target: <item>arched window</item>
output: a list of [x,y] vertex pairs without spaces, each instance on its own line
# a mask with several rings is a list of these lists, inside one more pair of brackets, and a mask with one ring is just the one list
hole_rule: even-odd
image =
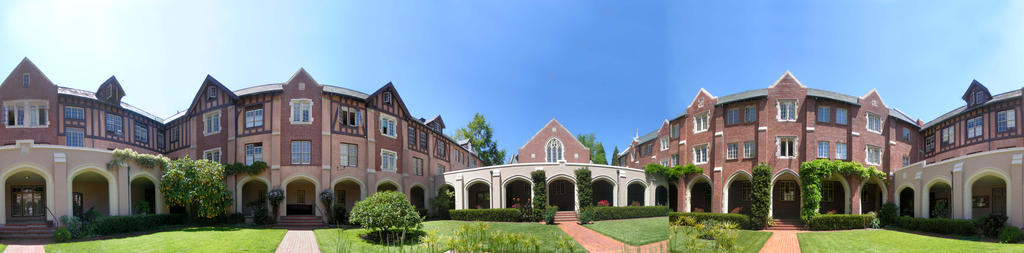
[[546,146],[546,162],[552,163],[557,162],[563,159],[563,147],[561,142],[556,138],[552,138]]

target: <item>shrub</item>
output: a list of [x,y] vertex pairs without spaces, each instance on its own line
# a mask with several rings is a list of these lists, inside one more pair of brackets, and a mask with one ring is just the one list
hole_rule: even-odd
[[511,208],[504,208],[502,209],[468,209],[450,210],[451,219],[456,220],[479,221],[515,222],[520,220],[521,214],[519,209]]
[[284,191],[278,187],[277,189],[273,189],[267,192],[267,201],[269,201],[270,206],[270,210],[274,219],[278,218],[278,212],[279,206],[281,202],[284,198]]
[[83,224],[78,217],[65,215],[60,217],[60,221],[64,228],[68,229],[69,235],[69,239],[75,239],[85,237],[87,232]]
[[942,218],[925,218],[899,217],[897,220],[897,224],[904,229],[945,234],[959,234],[966,235],[975,234],[977,229],[973,220],[958,220]]
[[232,195],[224,181],[224,165],[204,159],[196,161],[187,157],[171,161],[163,171],[159,189],[169,207],[178,206],[185,207],[190,216],[197,218],[214,218],[225,213],[232,204]]
[[809,218],[807,225],[811,230],[836,230],[855,229],[872,228],[872,221],[876,219],[873,215],[867,214],[862,215],[844,214],[823,214]]
[[684,212],[672,212],[670,215],[670,222],[674,222],[679,220],[683,217],[691,217],[698,223],[708,220],[714,220],[724,222],[730,222],[735,224],[741,228],[749,228],[749,216],[743,214],[723,213],[706,213]]
[[558,206],[553,206],[549,205],[545,207],[543,215],[544,220],[546,224],[551,225],[551,224],[555,224],[555,217],[558,210]]
[[879,213],[878,214],[878,218],[882,226],[887,226],[894,225],[898,216],[898,208],[895,203],[891,202],[886,202],[888,203],[883,204]]
[[753,168],[753,172],[751,186],[751,213],[749,227],[756,229],[763,229],[771,219],[769,215],[771,199],[770,188],[771,190],[771,184],[772,168],[762,162]]
[[360,224],[362,228],[375,232],[381,233],[393,229],[399,229],[403,231],[420,228],[424,218],[418,214],[415,209],[409,202],[404,194],[396,191],[382,191],[374,194],[364,200],[357,202],[350,215],[349,220],[351,222]]
[[260,201],[254,201],[247,204],[247,206],[251,209],[253,218],[253,223],[259,225],[266,224],[270,224],[274,223],[274,219],[269,216],[266,202]]
[[337,204],[332,207],[333,211],[332,214],[334,221],[331,222],[333,223],[343,223],[347,221],[347,211],[344,205],[340,204]]
[[431,201],[433,205],[437,210],[437,214],[440,219],[450,219],[449,212],[453,204],[451,200],[454,198],[454,193],[445,187],[438,190],[438,195],[434,197]]
[[588,224],[595,220],[594,219],[595,214],[594,207],[583,207],[578,213],[578,220],[580,224]]
[[609,201],[605,200],[602,200],[597,203],[599,207],[609,207],[610,205]]
[[594,213],[593,220],[597,221],[602,220],[636,218],[667,216],[670,210],[667,206],[627,206],[625,207],[593,207]]
[[589,207],[594,205],[592,200],[593,196],[591,184],[592,181],[591,172],[588,168],[583,168],[575,170],[575,177],[576,175],[578,202],[580,207]]
[[139,214],[147,214],[151,213],[150,204],[148,201],[142,200],[138,200],[135,205],[134,207],[138,215]]
[[985,236],[992,238],[996,238],[1001,230],[1004,226],[1006,221],[1007,221],[1008,217],[1004,215],[993,214],[986,216],[983,220],[981,228]]
[[532,200],[533,204],[533,210],[534,214],[533,217],[538,218],[542,218],[546,214],[545,207],[545,203],[547,203],[546,196],[546,175],[545,171],[541,170],[536,170],[531,173],[531,178],[533,182],[533,196]]
[[68,228],[66,227],[60,227],[55,230],[54,235],[54,240],[57,242],[66,242],[71,240],[72,239],[71,234]]
[[1024,239],[1024,234],[1019,228],[1012,226],[1006,226],[999,232],[998,236],[1001,243],[1017,243]]
[[[177,225],[184,224],[185,216],[180,214],[148,214],[146,215],[122,216],[104,216],[96,218],[94,221],[85,226],[88,233],[96,235],[107,235],[152,230],[167,225]],[[230,220],[237,219],[237,217],[229,218],[233,216],[225,216],[221,219]],[[69,225],[69,231],[73,232]]]

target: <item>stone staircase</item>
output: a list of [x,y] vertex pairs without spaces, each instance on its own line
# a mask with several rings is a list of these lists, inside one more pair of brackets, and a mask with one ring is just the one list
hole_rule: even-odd
[[575,211],[557,211],[555,217],[555,223],[574,223],[578,221],[577,216]]
[[775,230],[803,230],[803,222],[799,219],[774,219],[775,225],[770,227],[770,229]]
[[299,230],[307,230],[323,228],[327,228],[329,226],[323,220],[321,216],[305,215],[291,215],[289,216],[281,216],[278,222],[272,227],[277,228]]
[[49,239],[53,239],[54,234],[56,227],[48,221],[42,220],[35,220],[31,221],[22,221],[10,222],[4,225],[0,225],[0,238],[7,240],[28,240]]

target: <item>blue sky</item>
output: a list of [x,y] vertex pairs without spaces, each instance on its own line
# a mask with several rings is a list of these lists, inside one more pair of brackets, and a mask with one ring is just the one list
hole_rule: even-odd
[[609,151],[627,146],[638,128],[641,134],[656,129],[663,120],[678,115],[701,87],[718,96],[769,86],[788,69],[807,86],[859,96],[876,87],[886,103],[926,121],[963,104],[959,98],[972,79],[978,79],[995,94],[1024,87],[1024,1],[953,2],[919,1],[665,1],[500,1],[329,1],[286,4],[263,1],[0,1],[0,70],[11,69],[24,57],[29,57],[58,85],[93,90],[110,75],[116,75],[128,94],[125,101],[163,117],[185,109],[207,73],[233,89],[285,81],[302,66],[319,82],[371,93],[389,81],[394,82],[415,116],[428,118],[442,113],[450,132],[466,123],[476,111],[486,116],[494,128],[499,145],[511,154],[551,118],[556,118],[574,133],[595,133]]

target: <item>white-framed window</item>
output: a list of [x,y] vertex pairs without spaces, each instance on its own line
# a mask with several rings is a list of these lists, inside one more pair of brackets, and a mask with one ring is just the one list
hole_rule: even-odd
[[668,150],[670,146],[670,144],[669,137],[662,137],[660,140],[660,150],[663,151]]
[[705,112],[697,114],[694,118],[694,133],[704,132],[708,130],[709,128],[709,116],[710,112]]
[[339,148],[340,152],[340,165],[347,167],[358,167],[358,146],[355,144],[341,143]]
[[123,119],[121,116],[108,113],[105,116],[105,129],[107,134],[111,135],[122,136],[123,134]]
[[396,118],[389,115],[381,114],[380,117],[380,131],[382,135],[390,137],[395,138],[397,137],[396,130],[397,122]]
[[817,109],[817,121],[825,123],[830,122],[830,111],[831,111],[830,107],[823,106],[819,106]]
[[952,145],[955,143],[955,126],[950,126],[941,130],[941,143],[943,146]]
[[84,120],[85,118],[85,112],[84,108],[78,107],[65,106],[64,109],[64,117],[65,119],[76,120]]
[[204,121],[204,136],[216,134],[220,132],[221,128],[221,112],[218,110],[216,111],[209,112],[203,115]]
[[777,137],[777,157],[782,158],[794,158],[797,156],[797,152],[796,147],[797,149],[796,137],[790,137]]
[[880,133],[881,133],[881,119],[880,115],[874,113],[868,112],[866,113],[867,123],[866,127],[869,132]]
[[48,101],[42,100],[16,100],[14,101],[4,101],[3,106],[4,122],[7,128],[43,128],[48,127]]
[[392,96],[391,92],[385,92],[383,95],[383,102],[386,104],[391,104],[392,102]]
[[934,151],[935,143],[935,139],[934,135],[930,135],[925,138],[925,152],[930,152]]
[[738,144],[736,143],[729,143],[725,146],[727,146],[726,151],[726,159],[737,159],[738,157]]
[[424,164],[423,163],[423,159],[419,158],[413,158],[414,164],[414,171],[416,176],[422,176],[423,174],[423,168]]
[[262,143],[251,143],[245,145],[244,150],[245,148],[245,165],[251,165],[255,162],[259,161],[263,161],[262,156]]
[[209,99],[215,99],[217,96],[217,91],[216,87],[212,86],[208,86],[208,89],[207,94]]
[[554,163],[559,161],[564,160],[564,152],[562,143],[558,138],[553,138],[549,140],[546,146],[546,162],[550,163]]
[[138,122],[135,122],[134,127],[134,137],[135,141],[140,142],[148,142],[148,127]]
[[967,127],[966,132],[967,138],[971,138],[980,137],[983,135],[983,130],[984,120],[982,116],[980,116],[967,120],[966,125]]
[[672,124],[671,127],[670,137],[674,139],[678,138],[679,136],[679,132],[680,128],[679,124]]
[[313,120],[312,110],[313,102],[311,99],[291,99],[289,105],[290,103],[291,109],[290,122],[293,124],[312,124]]
[[1012,130],[1016,128],[1015,119],[1015,110],[1011,109],[1012,110],[1006,110],[997,112],[997,132],[1005,132],[1009,130]]
[[291,164],[311,164],[311,141],[291,141]]
[[344,126],[348,126],[352,127],[361,126],[363,118],[362,111],[352,107],[342,106],[339,110],[339,123]]
[[727,111],[726,124],[730,125],[739,123],[739,109],[737,108],[732,108],[734,109],[730,109]]
[[748,123],[756,121],[757,117],[757,113],[756,106],[745,106],[744,109],[744,119],[745,123]]
[[817,147],[817,157],[820,158],[828,159],[830,154],[830,143],[827,141],[819,141]]
[[706,144],[700,144],[702,145],[698,145],[693,148],[694,155],[693,162],[695,164],[704,164],[708,163],[708,145]]
[[218,163],[221,163],[221,148],[213,148],[215,149],[211,149],[203,151],[203,158],[210,161]]
[[879,165],[881,160],[881,148],[877,146],[870,145],[866,145],[866,158],[865,163],[873,165]]
[[397,153],[393,151],[382,149],[380,154],[381,158],[381,170],[388,172],[397,172]]
[[259,127],[263,126],[264,117],[263,112],[263,108],[256,108],[250,109],[245,111],[245,127],[248,128],[255,127]]
[[751,142],[744,142],[744,158],[754,158],[756,155],[756,147],[755,142],[749,141]]
[[66,144],[67,146],[78,147],[84,147],[84,137],[85,133],[84,129],[80,128],[65,128],[65,132]]
[[848,122],[847,109],[843,108],[836,108],[835,124],[845,125],[849,123]]
[[910,157],[907,155],[903,155],[902,158],[902,166],[905,167],[910,165]]
[[778,121],[795,121],[797,117],[796,115],[797,111],[798,103],[796,99],[781,99],[777,101],[778,113]]
[[838,142],[835,145],[836,155],[835,153],[837,161],[838,160],[846,160],[847,158],[847,147],[846,143],[842,143]]

